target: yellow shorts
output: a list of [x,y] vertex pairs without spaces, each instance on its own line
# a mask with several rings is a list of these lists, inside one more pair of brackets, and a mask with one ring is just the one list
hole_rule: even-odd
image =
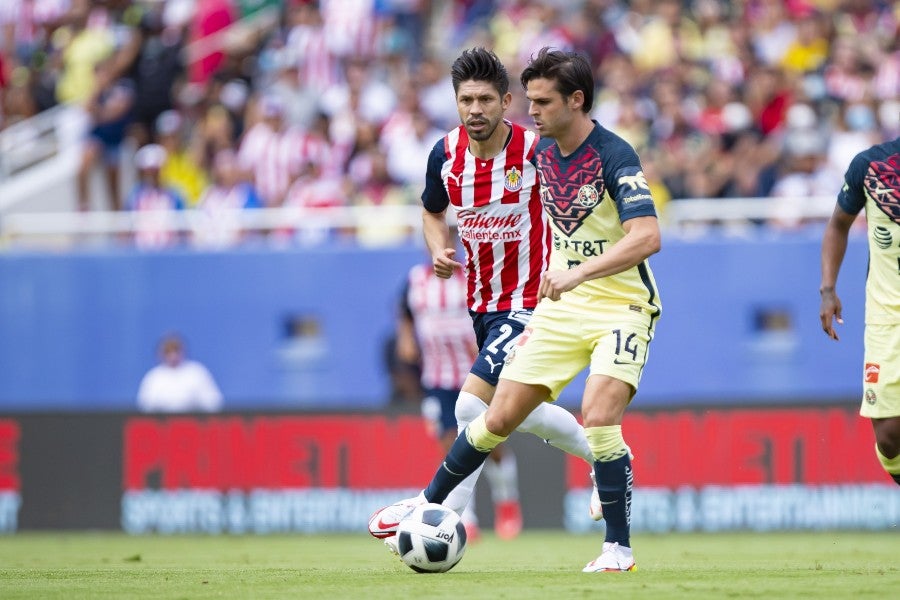
[[590,374],[606,375],[628,383],[636,390],[647,359],[656,319],[646,314],[618,308],[587,312],[566,306],[563,301],[553,302],[545,300],[538,306],[516,346],[508,356],[499,378],[523,383],[546,386],[550,391],[551,400],[556,400],[567,384],[586,367],[590,367]]
[[859,415],[869,418],[883,418],[900,416],[900,325],[870,325],[865,326],[864,343],[863,396]]

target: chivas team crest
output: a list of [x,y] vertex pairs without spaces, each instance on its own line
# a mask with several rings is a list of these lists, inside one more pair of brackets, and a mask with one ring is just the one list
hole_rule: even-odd
[[504,188],[510,192],[517,192],[521,190],[523,186],[523,182],[522,173],[513,165],[506,173],[504,179]]

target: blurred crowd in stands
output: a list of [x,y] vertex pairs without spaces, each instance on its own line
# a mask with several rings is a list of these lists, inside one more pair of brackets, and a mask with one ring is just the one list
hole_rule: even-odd
[[[411,234],[409,226],[384,217],[388,207],[417,205],[429,150],[445,131],[459,123],[448,68],[463,47],[485,46],[496,50],[511,74],[514,103],[508,117],[528,126],[527,105],[517,77],[533,52],[546,45],[585,52],[595,67],[599,86],[593,113],[600,123],[623,136],[638,149],[659,210],[678,199],[836,196],[850,158],[863,147],[900,135],[900,3],[875,0],[633,0],[454,0],[2,0],[0,10],[0,129],[61,103],[79,104],[91,118],[78,180],[80,209],[90,208],[92,170],[104,170],[112,209],[151,211],[158,222],[164,211],[195,207],[213,224],[200,242],[227,247],[242,236],[229,216],[236,208],[361,206],[372,209],[371,227],[354,233],[365,244],[391,243]],[[137,172],[134,190],[119,194],[122,167]],[[143,241],[149,246],[170,244],[177,239],[158,232]],[[304,230],[305,242],[341,234]],[[277,228],[270,235],[290,242],[298,232]],[[780,226],[793,227],[801,217],[787,211]]]

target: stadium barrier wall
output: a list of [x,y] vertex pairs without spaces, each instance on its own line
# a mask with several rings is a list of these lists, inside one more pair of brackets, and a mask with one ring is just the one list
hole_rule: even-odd
[[[122,530],[131,534],[239,534],[364,532],[369,515],[379,507],[417,492],[432,476],[441,452],[419,415],[371,413],[301,414],[281,413],[157,416],[130,414],[28,414],[0,417],[0,532],[70,529]],[[631,507],[634,532],[843,529],[875,530],[896,528],[900,522],[900,495],[874,459],[869,422],[858,416],[856,406],[806,407],[706,408],[633,412],[625,417],[624,432],[635,453],[636,486]],[[515,433],[509,441],[518,458],[525,528],[564,528],[577,534],[604,527],[588,519],[588,466],[527,435]],[[483,528],[493,526],[487,483],[478,485],[477,506]]]
[[[224,391],[226,410],[372,410],[386,407],[390,394],[383,346],[393,330],[399,291],[409,267],[425,257],[419,246],[373,250],[344,247],[272,249],[256,248],[218,252],[175,250],[146,253],[128,249],[51,253],[3,252],[0,263],[0,412],[55,411],[132,411],[140,378],[156,361],[156,342],[165,331],[178,330],[186,336],[190,355],[208,366]],[[867,254],[864,238],[851,239],[839,284],[846,322],[838,344],[823,336],[818,319],[820,230],[738,239],[709,236],[695,240],[665,239],[663,251],[651,259],[664,305],[637,401],[640,407],[788,402],[793,403],[849,402],[861,396],[863,302]],[[582,376],[560,399],[565,407],[577,407]]]

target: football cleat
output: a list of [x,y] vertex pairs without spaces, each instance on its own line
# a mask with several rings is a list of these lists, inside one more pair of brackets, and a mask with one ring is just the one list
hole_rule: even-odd
[[589,505],[589,514],[592,520],[599,521],[603,519],[603,514],[602,505],[600,500],[594,472],[593,469],[590,473],[590,477],[592,482],[592,488]]
[[398,536],[395,534],[390,536],[383,539],[384,544],[391,553],[399,557]]
[[603,550],[599,557],[588,563],[582,571],[586,573],[601,572],[628,572],[637,570],[631,549],[626,547],[621,546],[617,543],[604,542],[603,546]]
[[513,539],[518,536],[522,529],[523,524],[520,505],[517,500],[507,500],[509,501],[498,502],[495,507],[495,532],[498,537],[506,540]]
[[415,507],[426,502],[423,495],[418,496],[402,500],[393,504],[376,511],[370,518],[368,524],[368,529],[370,534],[375,537],[381,539],[387,538],[395,535],[400,521],[412,512]]

